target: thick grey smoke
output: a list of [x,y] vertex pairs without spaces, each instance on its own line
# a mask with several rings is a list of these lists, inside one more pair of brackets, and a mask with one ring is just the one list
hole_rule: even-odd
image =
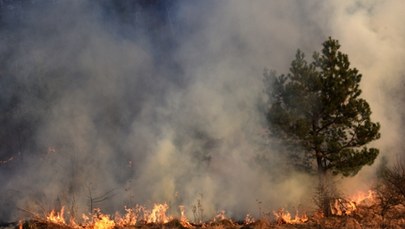
[[[89,199],[107,199],[93,205],[111,213],[137,203],[149,205],[156,202],[168,202],[175,213],[177,205],[184,205],[191,219],[191,207],[201,200],[205,215],[210,218],[218,210],[227,210],[228,215],[239,218],[248,213],[258,214],[260,210],[269,211],[282,207],[295,207],[310,202],[313,189],[310,178],[298,173],[288,172],[282,153],[264,137],[265,122],[259,106],[263,91],[262,74],[266,67],[285,73],[298,47],[310,57],[313,51],[319,50],[322,42],[329,36],[339,39],[352,64],[363,73],[363,96],[370,102],[374,119],[380,121],[382,126],[382,139],[374,144],[380,147],[383,155],[395,155],[401,151],[402,98],[400,81],[405,71],[401,61],[405,54],[401,48],[404,44],[405,30],[398,19],[405,7],[401,1],[217,1],[135,2],[125,1],[118,7],[108,1],[30,1],[30,3],[12,4],[2,1],[3,25],[0,47],[2,64],[1,81],[2,110],[11,111],[8,129],[16,132],[2,133],[2,136],[16,136],[8,150],[2,150],[2,161],[12,156],[14,160],[1,165],[1,203],[0,219],[15,220],[24,213],[16,208],[37,212],[64,205],[78,213],[89,212]],[[350,182],[366,186],[373,173],[368,167]]]

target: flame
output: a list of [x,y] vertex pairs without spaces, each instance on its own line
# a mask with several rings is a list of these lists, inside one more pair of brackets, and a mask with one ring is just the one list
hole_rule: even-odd
[[[137,205],[133,208],[125,207],[125,214],[121,215],[118,211],[113,218],[109,215],[102,213],[100,209],[94,209],[94,214],[83,214],[80,222],[76,221],[72,216],[69,221],[65,221],[65,212],[63,206],[60,211],[52,210],[46,217],[46,222],[67,226],[73,229],[108,229],[117,228],[138,227],[147,224],[165,224],[170,222],[175,217],[168,216],[167,211],[169,208],[168,204],[164,203],[165,204],[154,204],[153,208],[149,210],[141,205]],[[301,224],[306,222],[309,220],[306,214],[299,215],[298,210],[294,217],[287,211],[283,209],[281,209],[276,212],[273,212],[276,218],[278,224]],[[185,207],[181,205],[179,207],[179,218],[177,218],[181,225],[186,228],[193,228],[193,226],[187,218],[185,212]],[[225,211],[219,211],[210,223],[226,220],[232,221],[225,216]],[[244,221],[245,225],[250,224],[255,222],[255,220],[252,216],[247,215]]]
[[116,213],[115,220],[117,226],[124,227],[134,225],[138,222],[138,215],[137,211],[131,208],[129,208],[125,207],[126,214],[123,216],[122,216],[118,213]]
[[154,208],[153,208],[151,213],[145,218],[147,218],[146,221],[148,223],[166,223],[170,221],[172,217],[168,217],[166,214],[166,210],[167,211],[169,207],[166,203],[164,204],[154,204]]
[[342,216],[345,215],[350,215],[357,209],[356,204],[356,203],[352,201],[348,201],[340,198],[336,198],[331,204],[330,208],[332,215]]
[[330,205],[330,207],[332,215],[342,216],[345,215],[351,215],[357,210],[359,205],[366,205],[370,206],[376,204],[376,194],[374,191],[370,190],[366,192],[361,191],[353,195],[347,199],[336,198]]
[[69,225],[70,227],[75,228],[80,228],[80,225],[76,223],[75,219],[72,217],[71,219],[70,217]]
[[64,217],[64,207],[62,207],[60,211],[61,212],[58,212],[54,210],[52,210],[46,218],[48,222],[52,222],[50,223],[65,225],[66,223]]
[[305,223],[309,220],[307,215],[305,214],[299,216],[298,211],[296,213],[294,217],[292,217],[290,213],[287,211],[283,209],[280,209],[276,212],[273,211],[273,213],[276,218],[277,223],[280,224],[300,224]]
[[110,216],[101,213],[101,212],[98,208],[97,210],[97,217],[94,218],[93,221],[94,219],[93,225],[90,226],[90,228],[97,229],[111,229],[115,227],[115,223],[114,220],[111,219]]
[[183,227],[190,228],[193,226],[191,224],[185,215],[185,206],[181,205],[179,206],[180,214],[180,222]]
[[70,227],[80,229],[78,228],[97,229],[110,229],[114,228],[116,224],[115,224],[114,220],[111,219],[109,215],[105,214],[102,213],[100,209],[96,208],[95,210],[94,208],[94,213],[91,215],[82,214],[83,222],[82,224],[77,224],[74,220],[70,222]]
[[368,192],[363,192],[361,191],[355,194],[349,198],[351,201],[358,205],[359,204],[363,202],[368,201],[372,203],[375,203],[376,201],[376,195],[375,191],[371,190],[366,191]]
[[179,206],[180,214],[180,220],[183,221],[188,221],[185,215],[185,207],[182,205]]

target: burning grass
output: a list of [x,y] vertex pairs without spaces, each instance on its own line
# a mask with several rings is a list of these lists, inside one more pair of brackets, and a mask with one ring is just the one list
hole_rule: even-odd
[[179,206],[179,217],[174,217],[167,214],[169,207],[167,204],[155,204],[152,209],[148,209],[142,206],[138,205],[133,208],[125,208],[125,214],[121,214],[117,213],[114,215],[103,214],[100,209],[96,209],[92,214],[82,215],[81,219],[75,219],[67,216],[64,207],[58,211],[52,210],[47,216],[21,222],[8,226],[9,228],[30,229],[43,229],[47,228],[66,229],[98,229],[141,228],[210,228],[221,229],[225,228],[240,229],[273,228],[344,228],[348,229],[369,228],[405,228],[405,206],[400,204],[393,207],[382,216],[381,213],[381,206],[375,192],[370,191],[365,193],[359,193],[347,199],[336,199],[331,205],[331,209],[334,215],[330,217],[325,217],[317,211],[310,214],[296,212],[294,215],[283,209],[281,209],[256,220],[252,216],[247,215],[244,221],[237,221],[227,217],[224,211],[220,211],[211,221],[202,222],[200,218],[198,222],[191,222],[185,215],[185,206]]

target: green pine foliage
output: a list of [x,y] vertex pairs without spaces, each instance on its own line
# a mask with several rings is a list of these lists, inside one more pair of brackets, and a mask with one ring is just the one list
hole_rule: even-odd
[[339,51],[340,46],[338,41],[330,38],[323,43],[322,53],[314,53],[312,62],[308,63],[305,59],[304,53],[298,50],[287,75],[276,75],[275,71],[265,73],[266,92],[269,96],[270,105],[267,114],[267,119],[270,133],[283,141],[294,153],[300,155],[300,165],[319,174],[325,174],[329,172],[346,176],[354,176],[365,165],[372,165],[379,152],[377,148],[367,148],[366,144],[380,137],[380,125],[370,120],[371,110],[369,105],[364,99],[360,98],[361,92],[359,86],[362,76],[356,68],[351,68],[349,60],[347,55]]

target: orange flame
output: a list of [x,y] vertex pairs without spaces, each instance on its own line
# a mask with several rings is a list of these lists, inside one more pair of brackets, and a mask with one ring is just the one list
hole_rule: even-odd
[[276,218],[278,224],[301,224],[306,222],[309,220],[307,215],[305,214],[304,214],[300,216],[299,217],[298,210],[293,218],[291,215],[291,214],[283,209],[280,209],[276,212],[273,211],[273,213]]
[[331,213],[334,215],[340,216],[345,215],[351,215],[358,209],[357,206],[362,205],[366,205],[370,206],[375,204],[376,202],[376,195],[374,191],[370,190],[366,192],[359,192],[353,195],[347,199],[336,198],[330,205]]
[[367,192],[363,192],[361,191],[350,197],[349,199],[353,202],[357,204],[362,204],[360,203],[365,202],[367,201],[372,203],[376,202],[376,195],[375,191],[369,190]]
[[345,215],[351,215],[357,208],[355,202],[339,198],[337,198],[330,204],[330,208],[332,215],[342,216]]
[[170,219],[171,221],[171,217],[169,217],[166,215],[166,211],[167,211],[169,207],[166,203],[164,204],[154,204],[154,208],[153,208],[151,213],[145,218],[147,218],[146,221],[148,223],[165,223],[169,222]]
[[[94,209],[94,214],[83,214],[82,219],[80,223],[71,217],[69,222],[65,222],[64,207],[61,208],[60,212],[52,210],[46,218],[47,222],[68,226],[74,229],[111,229],[117,227],[124,228],[136,226],[140,226],[139,223],[144,224],[150,223],[157,224],[164,224],[174,219],[173,217],[167,215],[167,211],[169,208],[168,204],[164,203],[165,204],[155,204],[151,211],[140,205],[137,205],[133,208],[129,208],[125,207],[125,214],[123,215],[116,213],[114,219],[109,215],[101,213],[101,209]],[[281,209],[276,212],[273,212],[276,218],[278,224],[301,224],[307,222],[308,218],[306,214],[299,215],[297,211],[294,217],[287,211],[283,209]],[[184,228],[193,228],[193,225],[190,223],[185,214],[185,206],[179,206],[179,221]],[[224,220],[231,220],[226,217],[225,211],[219,211],[217,215],[214,218],[212,222],[220,222]],[[245,219],[245,224],[255,223],[255,219],[248,214]]]
[[180,222],[183,227],[190,228],[193,226],[191,224],[185,215],[185,207],[182,205],[179,206],[180,214]]
[[93,227],[91,228],[96,229],[111,229],[115,227],[115,223],[108,215],[102,214],[100,213],[94,220]]
[[115,220],[116,224],[121,227],[124,227],[134,225],[137,223],[138,219],[138,215],[136,211],[134,209],[125,207],[126,214],[123,216],[122,216],[118,213],[116,213]]
[[55,210],[52,210],[46,218],[47,218],[47,221],[52,223],[57,224],[65,225],[66,223],[64,217],[64,207],[62,207],[60,212],[56,212]]

